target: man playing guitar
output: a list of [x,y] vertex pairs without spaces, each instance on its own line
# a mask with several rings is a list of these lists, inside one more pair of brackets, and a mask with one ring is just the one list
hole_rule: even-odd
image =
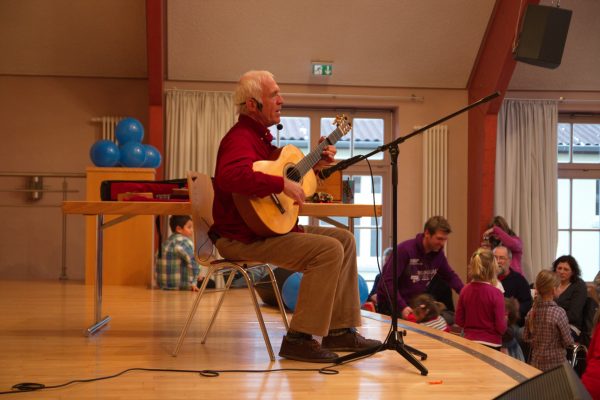
[[[264,160],[275,160],[287,150],[279,149],[271,144],[273,138],[267,127],[279,124],[283,98],[272,74],[266,71],[249,71],[242,76],[235,91],[234,98],[238,108],[239,119],[220,143],[213,186],[215,191],[213,207],[214,224],[211,229],[211,235],[221,255],[227,258],[256,260],[303,273],[294,315],[289,330],[283,339],[279,355],[285,358],[310,362],[332,362],[339,356],[333,351],[355,351],[381,345],[380,341],[363,338],[355,329],[361,322],[358,287],[356,246],[353,234],[343,229],[312,226],[298,226],[295,221],[289,232],[266,234],[248,225],[247,210],[240,206],[240,198],[252,201],[267,198],[269,205],[279,209],[276,213],[286,214],[289,210],[271,203],[291,203],[293,208],[301,205],[307,195],[301,177],[304,171],[294,180],[297,171],[271,174],[268,166],[263,173],[258,168]],[[318,160],[314,166],[315,170],[333,161],[336,148],[322,137],[319,147]],[[312,169],[306,177],[307,181],[314,178]],[[323,336],[321,345],[312,335]]]

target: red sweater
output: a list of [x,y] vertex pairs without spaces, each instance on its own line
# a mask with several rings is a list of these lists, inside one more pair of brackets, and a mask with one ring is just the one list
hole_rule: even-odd
[[507,327],[507,321],[505,315],[504,297],[501,291],[488,283],[473,281],[465,286],[460,293],[455,314],[455,323],[463,328],[465,337],[471,340],[501,346],[502,342],[502,336]]
[[[239,213],[233,201],[232,193],[263,197],[275,193],[282,193],[284,185],[283,178],[279,176],[275,176],[253,171],[252,166],[255,161],[275,158],[278,148],[270,144],[273,138],[268,129],[264,126],[248,116],[240,115],[238,121],[221,141],[217,157],[217,161],[213,185],[215,193],[213,205],[213,213],[214,223],[211,230],[220,236],[246,243],[250,243],[260,239],[246,224]],[[301,231],[296,224],[292,231]]]
[[582,382],[594,400],[595,399],[600,399],[600,324],[596,324],[588,351],[587,356],[587,365],[584,373],[582,377]]

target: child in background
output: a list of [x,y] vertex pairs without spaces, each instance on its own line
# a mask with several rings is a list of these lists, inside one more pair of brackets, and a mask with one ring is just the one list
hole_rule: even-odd
[[455,316],[455,323],[463,329],[466,338],[495,349],[500,350],[502,343],[502,337],[507,327],[507,319],[505,313],[503,293],[494,286],[497,274],[497,264],[490,249],[480,248],[471,256],[470,267],[472,274],[472,281],[465,286],[460,293]]
[[[420,324],[436,329],[442,330],[449,333],[449,327],[445,319],[440,314],[445,307],[442,303],[436,302],[430,294],[422,294],[415,297],[411,302],[411,308],[413,309],[414,321]],[[412,319],[409,314],[408,320]]]
[[156,269],[156,283],[161,289],[168,290],[187,290],[198,291],[197,282],[200,271],[200,267],[196,260],[194,255],[193,232],[193,223],[190,216],[174,215],[169,218],[169,223],[172,233],[162,246],[162,253],[157,262]]
[[557,275],[551,271],[543,270],[538,273],[535,283],[536,294],[532,308],[527,314],[522,338],[531,345],[531,365],[543,371],[549,370],[560,365],[566,361],[566,348],[574,343],[570,332],[569,323],[565,310],[559,306],[554,300],[560,281]]
[[522,349],[517,340],[517,331],[519,328],[517,324],[519,317],[519,304],[517,300],[511,297],[512,298],[505,298],[505,308],[507,316],[507,328],[502,338],[502,351],[512,357],[524,362],[525,358]]

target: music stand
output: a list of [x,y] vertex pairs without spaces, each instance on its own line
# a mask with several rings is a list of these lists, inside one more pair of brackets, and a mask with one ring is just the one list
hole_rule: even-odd
[[391,305],[391,323],[392,328],[382,345],[358,351],[335,359],[334,363],[338,364],[386,350],[395,350],[420,371],[421,375],[427,376],[428,372],[427,368],[413,356],[418,355],[423,361],[427,358],[426,354],[404,343],[403,337],[407,331],[398,332],[397,292],[398,288],[397,273],[397,200],[398,172],[397,161],[399,152],[398,146],[412,137],[425,131],[430,128],[473,108],[485,103],[499,96],[498,91],[471,104],[428,125],[416,130],[389,143],[381,146],[366,155],[355,156],[323,171],[320,176],[325,178],[335,171],[342,170],[357,162],[370,157],[375,154],[387,150],[390,154],[392,170],[392,233],[393,251],[392,255],[393,275],[393,291]]

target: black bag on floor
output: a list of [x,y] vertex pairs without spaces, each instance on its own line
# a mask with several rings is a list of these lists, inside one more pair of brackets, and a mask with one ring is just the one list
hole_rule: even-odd
[[[262,301],[266,304],[274,307],[278,307],[277,302],[274,291],[272,286],[269,282],[269,274],[266,274],[261,280],[256,283],[255,289]],[[288,277],[295,272],[279,267],[272,269],[279,289],[280,295],[282,294],[282,288],[285,281]]]

